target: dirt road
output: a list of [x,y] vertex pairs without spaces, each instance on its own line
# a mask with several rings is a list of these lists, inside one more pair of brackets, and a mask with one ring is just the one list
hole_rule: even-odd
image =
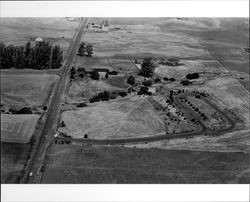
[[198,119],[200,119],[198,115],[190,108],[185,104],[179,101],[179,97],[193,96],[197,94],[193,93],[185,93],[175,97],[174,101],[177,106],[180,106],[188,111],[192,116],[196,118],[196,120],[199,124],[201,126],[199,130],[195,131],[185,132],[174,133],[168,134],[164,133],[157,135],[149,137],[132,138],[128,139],[98,139],[100,140],[94,139],[80,139],[62,138],[64,137],[57,138],[58,140],[74,142],[80,142],[88,144],[103,145],[116,145],[130,143],[134,143],[153,142],[155,141],[166,140],[184,138],[190,138],[196,136],[208,134],[206,135],[220,135],[231,131],[235,128],[235,124],[234,121],[223,112],[215,105],[208,99],[204,97],[200,98],[204,100],[222,116],[226,119],[229,124],[229,126],[225,128],[216,130],[212,130],[206,127],[203,122]]

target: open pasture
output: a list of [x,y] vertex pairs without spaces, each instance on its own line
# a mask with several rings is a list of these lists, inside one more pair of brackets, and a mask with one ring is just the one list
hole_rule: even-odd
[[[206,152],[179,150],[148,149],[109,147],[97,147],[85,148],[81,145],[60,145],[54,144],[49,155],[49,160],[47,165],[46,165],[42,183],[71,183],[76,184],[87,183],[125,183],[152,184],[163,183],[167,184],[178,183],[192,184],[217,183],[237,183],[237,176],[244,170],[249,168],[249,154],[242,153],[222,152]],[[246,184],[250,179],[246,177]]]
[[74,138],[83,138],[86,133],[90,139],[110,139],[129,138],[133,138],[151,136],[161,133],[164,133],[165,129],[164,123],[158,116],[154,110],[151,104],[144,99],[137,97],[131,98],[125,98],[118,100],[107,102],[100,102],[91,106],[75,111],[67,111],[63,112],[62,117],[62,121],[64,121],[66,125],[66,132]]
[[111,66],[117,71],[129,72],[128,71],[134,72],[138,72],[138,68],[134,65],[130,59],[109,59]]
[[111,67],[109,62],[107,58],[103,58],[89,57],[83,57],[77,56],[75,59],[74,66],[77,67],[82,67],[86,69],[84,70],[90,71],[97,68],[108,69],[109,71],[113,71],[114,69]]
[[102,79],[102,81],[108,84],[113,87],[123,89],[129,87],[129,84],[127,84],[127,80],[125,75],[114,75],[116,76],[111,76],[107,79]]
[[[107,91],[118,90],[122,90],[122,88],[116,87],[112,82],[112,78],[107,79],[99,80],[98,81],[87,78],[83,78],[85,79],[77,80],[72,82],[69,88],[68,97],[76,101],[80,101],[87,100],[94,96],[95,95],[100,92]],[[119,85],[122,85],[122,83],[120,79],[119,81]]]
[[59,45],[63,48],[63,53],[65,54],[74,35],[79,24],[79,22],[69,21],[65,18],[1,18],[0,25],[1,28],[0,33],[0,41],[1,41],[7,44],[20,45],[25,45],[29,41],[33,42],[38,37],[40,37],[47,41],[50,41],[54,45]]
[[52,86],[59,78],[57,75],[47,74],[30,74],[10,72],[6,73],[1,71],[1,104],[9,106],[42,106],[47,98],[48,93]]
[[179,62],[183,65],[176,66],[158,65],[155,70],[155,73],[159,75],[169,77],[180,78],[185,76],[190,73],[199,72],[220,72],[225,70],[225,69],[218,61],[214,60],[182,60]]
[[[174,20],[170,18],[143,18],[133,19],[133,24],[130,20],[122,18],[114,18],[110,19],[110,24],[114,26],[121,27],[127,31],[122,31],[102,33],[95,33],[91,32],[86,34],[86,42],[93,43],[94,51],[95,56],[105,57],[126,58],[131,58],[153,56],[169,56],[185,58],[192,57],[209,57],[209,53],[200,45],[199,40],[195,37],[188,35],[184,32],[176,32],[171,29],[163,29],[163,27],[168,27],[167,22]],[[176,20],[176,23],[183,24],[182,21]],[[90,19],[90,21],[97,22],[99,21],[95,19]],[[199,27],[199,25],[192,25],[191,28],[195,26]],[[178,25],[177,29],[181,27]]]
[[3,142],[22,143],[28,143],[34,132],[36,124],[39,118],[39,116],[34,114],[25,115],[21,115],[1,114],[1,141]]

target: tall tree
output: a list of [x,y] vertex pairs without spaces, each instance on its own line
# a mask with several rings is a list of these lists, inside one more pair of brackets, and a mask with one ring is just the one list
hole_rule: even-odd
[[92,44],[88,43],[86,48],[87,54],[87,56],[91,57],[93,54],[93,48]]
[[152,58],[148,58],[144,59],[141,65],[141,68],[139,72],[139,75],[141,75],[145,77],[152,77],[154,73],[155,68],[155,64],[153,63]]
[[78,55],[80,56],[84,56],[86,52],[85,42],[81,42],[78,50]]

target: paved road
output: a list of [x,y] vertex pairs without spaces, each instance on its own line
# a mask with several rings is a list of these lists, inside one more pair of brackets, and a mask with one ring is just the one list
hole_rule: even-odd
[[229,124],[229,126],[225,128],[223,128],[216,130],[212,130],[206,127],[202,121],[201,123],[199,116],[190,108],[184,103],[180,102],[179,99],[180,96],[184,97],[189,96],[193,96],[197,94],[193,93],[185,93],[178,96],[176,96],[174,101],[176,105],[178,105],[187,110],[192,116],[196,118],[197,121],[201,127],[196,131],[184,132],[174,133],[168,134],[164,133],[160,135],[158,135],[147,137],[142,137],[126,139],[99,139],[101,140],[93,139],[80,139],[62,138],[64,137],[56,138],[59,140],[75,142],[98,145],[119,145],[129,143],[136,143],[151,142],[163,140],[186,138],[208,134],[209,135],[220,135],[231,131],[235,128],[235,124],[233,120],[229,117],[228,117],[226,113],[222,111],[214,104],[208,99],[204,97],[200,97],[205,101],[212,107],[222,116],[226,119]]
[[[32,149],[31,157],[26,166],[24,170],[24,174],[19,183],[36,183],[39,179],[39,175],[36,174],[41,170],[44,154],[46,149],[51,141],[53,140],[55,132],[55,127],[57,123],[58,119],[59,108],[62,100],[61,99],[66,87],[66,83],[73,60],[73,59],[76,54],[81,40],[85,32],[84,30],[87,24],[87,17],[81,21],[77,31],[71,43],[63,63],[63,70],[60,79],[57,84],[52,98],[51,103],[47,111],[46,120],[43,126],[41,134],[37,138],[35,143]],[[32,171],[33,175],[31,178],[29,175]]]

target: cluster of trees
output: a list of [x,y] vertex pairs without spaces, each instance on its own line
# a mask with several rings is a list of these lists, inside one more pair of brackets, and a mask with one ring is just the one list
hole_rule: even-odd
[[192,82],[188,80],[184,80],[180,82],[182,85],[187,86],[191,84],[192,84]]
[[171,78],[165,77],[162,79],[165,81],[169,81],[173,82],[177,80],[176,79],[172,77]]
[[199,73],[190,73],[192,74],[188,74],[187,73],[186,78],[190,80],[199,78]]
[[50,42],[48,42],[43,41],[38,43],[33,47],[32,47],[30,42],[29,42],[24,46],[18,46],[10,45],[6,46],[5,44],[1,42],[0,45],[0,68],[3,69],[13,68],[22,69],[26,68],[33,69],[53,69],[60,68],[62,60],[63,60],[63,52],[60,46],[58,45],[53,46],[48,43]]
[[208,118],[205,113],[202,113],[199,109],[199,108],[194,106],[191,102],[186,99],[188,98],[183,98],[181,99],[182,103],[183,101],[187,103],[191,108],[201,116],[203,120],[209,119]]
[[85,103],[79,103],[75,106],[78,107],[87,107],[87,104]]
[[143,85],[148,87],[151,86],[152,86],[153,82],[152,80],[144,80],[142,83]]
[[135,77],[131,75],[131,76],[128,77],[127,82],[129,84],[133,86],[135,83]]
[[78,50],[78,55],[81,56],[86,56],[91,57],[93,54],[93,45],[91,43],[87,43],[87,45],[85,42],[81,42],[80,45],[79,49]]
[[155,65],[152,59],[153,58],[145,58],[142,62],[140,72],[139,70],[139,75],[146,77],[152,77],[154,73],[155,67]]
[[16,109],[15,107],[12,107],[8,110],[13,114],[32,114],[32,112],[31,108],[27,107],[24,107],[20,109]]
[[99,80],[100,76],[98,72],[97,71],[93,71],[91,74],[90,78],[94,80]]
[[138,92],[137,94],[140,95],[144,95],[142,94],[147,95],[152,95],[152,93],[148,91],[150,89],[148,87],[144,86],[142,86]]
[[108,91],[105,91],[101,92],[94,96],[89,100],[91,104],[92,103],[102,101],[109,101],[111,99],[115,99],[119,96],[123,97],[127,96],[127,92],[123,91],[114,91],[110,92]]

